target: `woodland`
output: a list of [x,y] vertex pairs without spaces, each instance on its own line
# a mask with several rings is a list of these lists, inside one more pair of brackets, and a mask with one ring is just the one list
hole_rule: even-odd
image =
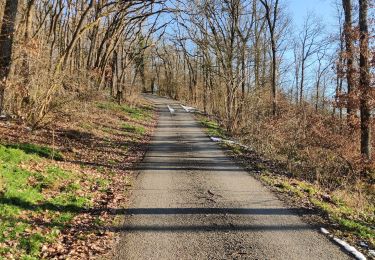
[[[11,200],[11,183],[19,183],[10,173],[15,169],[27,171],[25,185],[39,183],[35,173],[42,170],[44,178],[49,170],[35,164],[18,168],[19,159],[10,160],[10,154],[28,157],[27,150],[43,149],[49,160],[55,161],[59,154],[68,154],[58,163],[72,171],[77,170],[78,166],[64,166],[73,155],[87,156],[94,162],[121,159],[104,157],[106,152],[88,155],[93,145],[82,142],[86,139],[79,131],[97,131],[90,124],[106,119],[109,124],[124,124],[117,120],[127,118],[128,125],[122,127],[133,134],[126,158],[140,153],[150,137],[156,121],[152,106],[144,102],[141,93],[150,93],[168,97],[198,109],[207,122],[213,122],[222,134],[249,146],[259,155],[272,161],[284,170],[283,177],[308,183],[326,195],[322,197],[339,209],[333,213],[337,222],[356,236],[374,246],[375,177],[373,121],[375,66],[375,2],[371,0],[330,0],[335,10],[336,25],[330,27],[322,22],[318,13],[307,12],[302,26],[294,26],[288,1],[279,0],[49,0],[0,0],[0,165],[0,198],[0,220],[13,215],[7,224],[0,224],[0,258],[22,254],[37,257],[54,257],[72,252],[63,243],[51,249],[42,246],[51,242],[33,235],[26,227],[13,236],[9,229],[17,223],[18,209],[24,204],[13,201],[10,206],[3,206]],[[103,177],[103,185],[119,179],[106,177],[109,171],[94,168],[95,173]],[[108,143],[119,144],[115,133],[109,133],[108,126],[102,134],[107,133]],[[60,173],[61,186],[74,182],[69,174]],[[106,250],[77,250],[75,257],[83,257],[93,251],[99,254]],[[55,231],[61,242],[75,235]],[[31,222],[36,223],[31,206],[22,210],[29,210]],[[73,248],[85,247],[79,242],[72,242]],[[117,171],[122,175],[128,168],[124,167]],[[73,126],[77,126],[73,133],[66,130]],[[67,145],[64,138],[69,138],[71,146]],[[85,220],[85,227],[94,220]],[[84,182],[86,172],[79,177]],[[15,208],[10,215],[10,207]]]

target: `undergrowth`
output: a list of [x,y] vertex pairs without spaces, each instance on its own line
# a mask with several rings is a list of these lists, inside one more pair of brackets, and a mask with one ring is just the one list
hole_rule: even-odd
[[[299,174],[303,171],[309,170],[309,168],[303,168],[301,164],[297,175],[293,172],[298,167],[289,168],[288,165],[279,164],[278,159],[273,158],[278,164],[281,169],[275,171],[262,162],[262,160],[257,161],[253,156],[248,157],[248,154],[259,153],[256,157],[263,154],[256,149],[253,151],[248,151],[239,146],[224,142],[220,144],[230,149],[235,156],[241,158],[241,161],[251,168],[260,172],[260,180],[264,183],[275,188],[279,191],[290,195],[303,201],[307,199],[310,204],[322,212],[334,223],[340,227],[336,231],[341,236],[354,238],[356,237],[362,240],[368,241],[371,247],[375,247],[375,233],[374,229],[375,221],[375,206],[373,202],[372,184],[358,179],[355,183],[345,184],[342,177],[337,177],[337,170],[341,168],[332,169],[336,172],[332,177],[335,182],[341,182],[341,183],[324,187],[325,183],[329,182],[329,174],[323,174],[322,171],[329,171],[331,166],[320,165],[319,173],[319,179],[304,178],[309,174]],[[210,136],[228,138],[224,130],[217,124],[218,123],[198,114],[197,118]],[[295,160],[297,167],[299,158],[297,153],[292,158],[292,153],[288,151],[290,155],[289,160]],[[264,139],[262,146],[266,148],[268,139]],[[293,170],[289,175],[284,174],[289,170]],[[308,156],[302,160],[309,160]],[[327,154],[323,154],[320,156],[327,156]],[[335,187],[334,189],[329,187]]]

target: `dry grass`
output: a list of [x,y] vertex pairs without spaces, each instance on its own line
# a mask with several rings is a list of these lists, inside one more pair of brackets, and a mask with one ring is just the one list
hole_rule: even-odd
[[[309,202],[307,206],[321,209],[333,224],[333,228],[339,236],[347,238],[355,243],[362,240],[368,241],[370,245],[374,246],[375,204],[375,169],[373,164],[365,163],[361,159],[359,148],[359,129],[352,130],[347,127],[345,122],[336,117],[328,110],[316,112],[314,108],[305,103],[304,107],[292,105],[286,100],[281,100],[279,104],[279,114],[276,118],[270,115],[270,108],[266,98],[267,93],[259,93],[248,97],[241,125],[233,136],[226,134],[230,138],[236,138],[253,150],[244,150],[236,146],[230,146],[231,149],[245,164],[252,171],[263,176],[261,180],[283,192]],[[220,121],[216,123],[200,117],[211,135],[226,136],[220,128]]]

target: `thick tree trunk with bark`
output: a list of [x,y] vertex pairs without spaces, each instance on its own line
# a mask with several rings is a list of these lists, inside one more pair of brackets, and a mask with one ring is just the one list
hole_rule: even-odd
[[360,79],[359,83],[360,87],[360,104],[361,126],[361,153],[366,160],[371,160],[371,118],[370,95],[371,91],[370,82],[370,78],[369,59],[370,55],[369,46],[368,16],[368,0],[359,0],[359,18],[360,40]]
[[355,110],[353,107],[353,91],[355,86],[354,79],[354,50],[353,41],[352,14],[352,4],[351,0],[342,0],[345,18],[344,29],[345,43],[346,51],[345,55],[347,68],[346,67],[347,89],[348,93],[347,110],[347,118],[349,126],[353,127],[353,119],[355,115]]
[[5,6],[3,18],[0,35],[0,115],[3,111],[4,103],[4,97],[6,85],[7,80],[10,72],[10,68],[12,60],[12,50],[14,39],[15,25],[19,1],[17,0],[7,0]]
[[273,6],[266,0],[260,0],[264,7],[266,12],[266,19],[268,24],[271,40],[272,62],[272,81],[271,90],[272,96],[271,94],[272,104],[272,113],[274,116],[277,115],[277,46],[275,28],[276,30],[276,23],[278,15],[278,6],[279,0],[276,0]]

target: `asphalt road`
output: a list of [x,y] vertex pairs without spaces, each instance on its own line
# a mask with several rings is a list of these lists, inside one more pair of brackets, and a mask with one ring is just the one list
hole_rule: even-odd
[[[149,151],[140,167],[140,171],[135,184],[131,191],[131,203],[126,211],[124,226],[121,227],[122,236],[114,259],[284,259],[351,259],[348,255],[315,229],[302,221],[292,210],[287,208],[266,188],[224,154],[221,148],[207,137],[191,114],[185,112],[176,102],[167,99],[148,96],[156,105],[160,114],[159,123]],[[175,115],[171,117],[167,104],[175,109]]]

